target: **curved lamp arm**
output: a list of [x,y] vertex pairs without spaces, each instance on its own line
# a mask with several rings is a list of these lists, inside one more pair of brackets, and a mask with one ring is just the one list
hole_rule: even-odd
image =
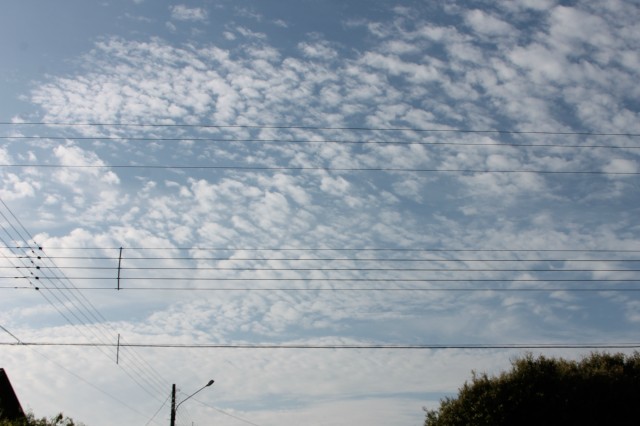
[[205,385],[201,388],[197,390],[197,391],[190,395],[179,403],[176,406],[174,411],[177,411],[178,407],[183,403],[201,391],[205,388],[211,386],[214,382],[214,380],[212,379]]

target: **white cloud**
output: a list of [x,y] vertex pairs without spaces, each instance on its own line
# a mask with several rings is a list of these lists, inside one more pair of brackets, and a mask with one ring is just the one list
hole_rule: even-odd
[[[549,32],[551,37],[557,42],[556,48],[560,49],[567,55],[575,57],[586,53],[584,49],[588,44],[602,48],[613,47],[610,43],[615,43],[615,39],[609,30],[607,23],[600,17],[591,14],[583,10],[574,7],[558,6],[552,10],[550,18],[551,27]],[[591,57],[597,61],[602,57],[598,54]]]
[[321,182],[321,189],[324,191],[337,196],[343,195],[347,193],[350,186],[347,180],[342,177],[333,178],[329,176],[323,176]]
[[40,186],[37,181],[27,181],[12,173],[8,173],[3,176],[3,186],[0,190],[0,198],[9,201],[20,198],[33,197],[36,195],[36,189]]
[[[98,177],[101,182],[111,185],[116,185],[120,182],[118,176],[111,171],[103,169],[106,164],[93,152],[84,150],[78,147],[71,145],[60,145],[54,148],[53,153],[61,165],[73,167],[70,169],[63,169],[58,174],[61,180],[68,184],[76,183],[81,175],[89,174]],[[82,167],[78,169],[72,169],[76,167]]]
[[300,49],[306,57],[318,59],[329,60],[335,59],[338,55],[337,51],[331,47],[328,43],[324,42],[318,42],[312,43],[304,42],[298,44],[298,49]]
[[514,11],[518,11],[525,10],[529,9],[537,11],[546,11],[551,9],[556,4],[556,0],[524,0],[516,2],[502,0],[499,2],[502,8],[503,7],[508,10]]
[[[283,126],[279,128],[55,127],[69,141],[9,141],[0,150],[0,161],[79,166],[66,169],[24,168],[6,169],[0,174],[3,199],[11,202],[43,244],[61,257],[60,266],[86,267],[112,285],[118,247],[125,247],[123,265],[150,269],[123,269],[123,286],[186,286],[186,292],[136,291],[85,293],[130,341],[164,342],[441,343],[602,340],[634,336],[638,308],[627,299],[606,298],[606,312],[616,319],[616,325],[601,323],[587,307],[602,296],[562,291],[532,293],[405,291],[410,288],[472,285],[468,277],[496,279],[489,284],[509,289],[550,283],[507,281],[540,277],[532,267],[569,268],[568,262],[523,262],[542,258],[545,249],[637,248],[635,180],[585,174],[483,173],[476,170],[517,170],[638,172],[637,152],[631,149],[592,148],[588,145],[633,144],[632,138],[392,130],[398,128],[575,131],[637,129],[634,19],[594,4],[552,8],[552,3],[529,1],[498,9],[464,11],[461,4],[443,11],[456,25],[446,25],[414,9],[397,7],[388,20],[350,22],[343,31],[370,31],[356,46],[316,34],[282,47],[260,26],[230,24],[220,31],[227,49],[205,42],[176,43],[157,39],[103,38],[83,60],[86,68],[36,84],[31,99],[43,112],[42,122],[67,122]],[[139,352],[158,366],[162,378],[196,390],[203,371],[216,377],[215,404],[261,423],[319,424],[423,422],[420,406],[461,385],[471,369],[495,371],[505,366],[515,351],[357,351],[163,350],[158,348]],[[56,321],[49,305],[22,297],[0,300],[3,312],[18,313],[18,305],[31,307],[20,316],[3,315],[27,337],[75,337],[73,328],[36,324],[38,311]],[[41,365],[27,373],[20,355],[9,347],[2,359],[20,371],[27,399],[45,408],[52,394],[34,395],[35,374],[51,376],[53,368]],[[539,252],[440,253],[348,250],[360,248],[531,249]],[[111,390],[131,385],[113,365],[86,365]],[[280,170],[106,168],[113,164],[268,167]],[[174,6],[172,24],[208,20],[204,9]],[[99,140],[97,136],[192,139],[183,141]],[[413,172],[334,170],[329,168],[411,168]],[[64,362],[78,358],[79,350],[65,348],[55,352]],[[152,414],[158,406],[137,395],[132,401]],[[572,21],[583,18],[593,26],[593,37]],[[389,411],[392,405],[417,408],[411,415]],[[394,291],[355,291],[360,287],[394,287]],[[270,397],[290,406],[273,412]],[[256,22],[268,16],[239,11]],[[339,130],[371,126],[388,130]],[[517,265],[524,271],[492,271]],[[217,415],[198,406],[197,414]],[[314,170],[289,170],[285,167],[310,167]],[[294,287],[301,291],[266,289]]]
[[185,5],[174,5],[170,7],[171,15],[172,19],[180,21],[197,22],[204,22],[208,19],[208,14],[206,10],[198,7],[192,8]]
[[377,53],[369,52],[361,59],[363,63],[374,68],[381,69],[393,75],[406,75],[409,81],[417,83],[424,83],[430,81],[437,80],[439,76],[438,72],[434,67],[429,64],[421,64],[404,61],[397,57],[391,55],[385,56]]
[[275,25],[282,28],[288,28],[289,26],[289,24],[285,21],[281,19],[276,19],[278,20],[274,20],[273,23]]
[[465,15],[465,19],[474,30],[482,35],[495,36],[508,36],[514,34],[514,28],[506,22],[503,21],[480,10],[476,9],[469,12]]
[[260,32],[256,32],[242,26],[239,26],[235,28],[235,32],[236,31],[244,37],[250,39],[266,39],[266,34]]
[[613,159],[602,169],[608,173],[623,173],[632,174],[638,172],[638,165],[636,161],[628,159],[616,158],[618,159]]

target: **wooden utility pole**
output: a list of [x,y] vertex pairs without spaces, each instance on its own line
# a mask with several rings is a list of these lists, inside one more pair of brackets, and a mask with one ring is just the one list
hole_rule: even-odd
[[170,426],[175,426],[176,414],[176,386],[175,384],[172,385],[171,408]]
[[210,386],[215,382],[212,378],[208,383],[186,398],[176,405],[176,386],[177,385],[173,384],[172,389],[171,415],[171,426],[175,426],[176,412],[179,406],[186,401],[205,388]]

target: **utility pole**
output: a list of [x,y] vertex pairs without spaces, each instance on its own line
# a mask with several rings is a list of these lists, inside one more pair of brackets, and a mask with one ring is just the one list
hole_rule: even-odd
[[172,385],[171,408],[170,426],[175,426],[176,412],[176,386],[175,384]]
[[175,426],[176,414],[178,407],[183,403],[205,388],[210,386],[215,382],[212,378],[208,383],[186,398],[184,399],[176,405],[176,385],[173,383],[172,387],[171,416],[170,425]]

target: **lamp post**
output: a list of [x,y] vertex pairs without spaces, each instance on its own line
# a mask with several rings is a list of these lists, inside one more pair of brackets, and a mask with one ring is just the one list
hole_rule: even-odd
[[170,425],[175,426],[176,413],[179,406],[187,400],[189,399],[205,388],[210,386],[215,382],[212,378],[208,383],[186,398],[180,402],[176,406],[176,386],[174,383],[172,386],[172,393],[171,412]]

